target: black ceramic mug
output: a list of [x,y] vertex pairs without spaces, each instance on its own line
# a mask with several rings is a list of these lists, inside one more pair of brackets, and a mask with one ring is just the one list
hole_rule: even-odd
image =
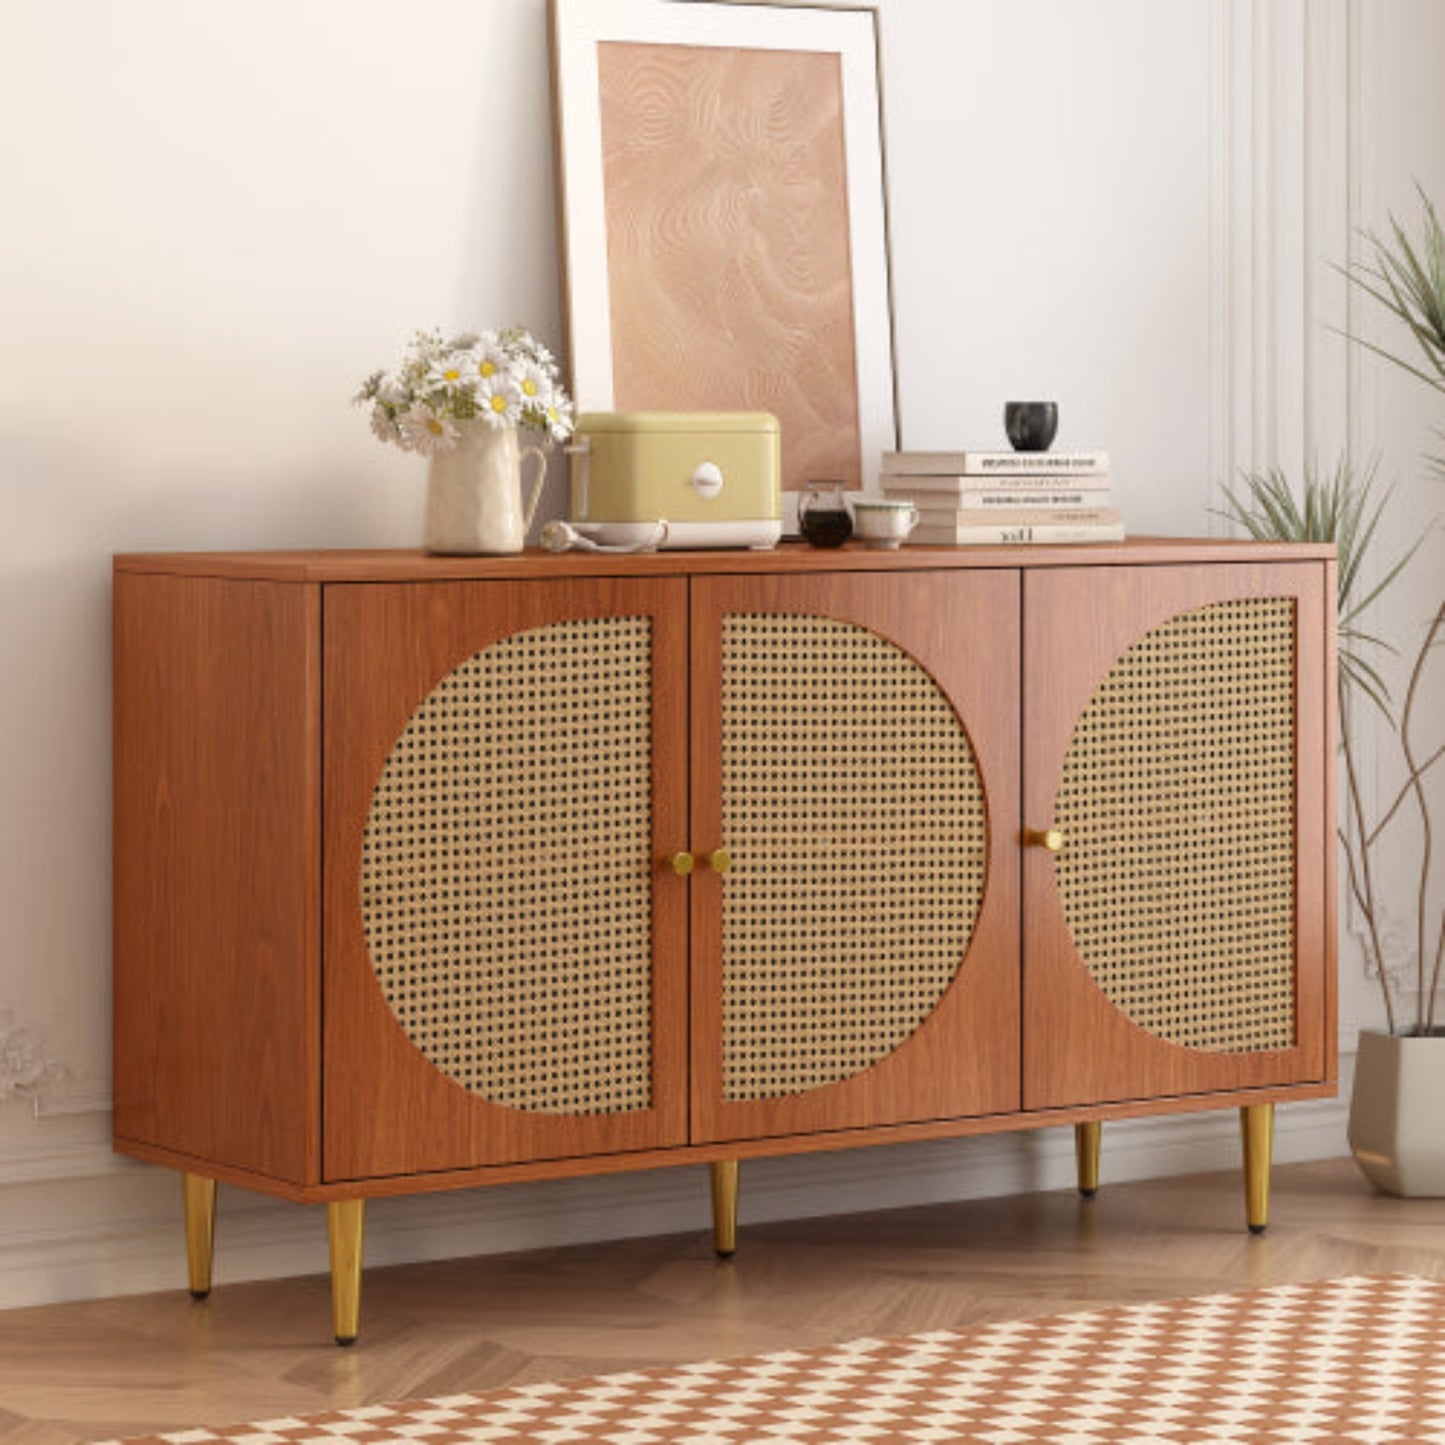
[[1014,450],[1025,452],[1047,451],[1055,437],[1058,421],[1058,408],[1056,402],[1028,401],[1012,401],[1005,404],[1005,427],[1008,438]]

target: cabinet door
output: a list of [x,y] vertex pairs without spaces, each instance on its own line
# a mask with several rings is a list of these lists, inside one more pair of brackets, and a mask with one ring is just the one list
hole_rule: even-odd
[[338,1180],[672,1145],[685,1139],[686,890],[656,873],[654,855],[685,838],[686,584],[679,580],[328,585],[324,601],[324,1174]]
[[703,865],[693,876],[693,1138],[700,1141],[847,1129],[1015,1110],[1019,1104],[1017,916],[1018,574],[955,572],[697,579],[693,584],[692,840],[701,858],[721,847],[731,855],[727,873]]
[[1025,827],[1063,833],[1061,851],[1024,850],[1024,1105],[1028,1108],[1179,1095],[1326,1079],[1330,968],[1326,880],[1333,829],[1329,819],[1327,569],[1322,563],[1037,570],[1025,578]]

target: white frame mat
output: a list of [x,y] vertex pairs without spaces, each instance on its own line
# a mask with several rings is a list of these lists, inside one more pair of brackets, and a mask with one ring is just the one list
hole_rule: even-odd
[[560,253],[571,379],[579,410],[614,409],[614,375],[597,46],[607,42],[836,53],[841,71],[861,479],[865,492],[876,492],[881,454],[898,446],[885,183],[878,68],[877,15],[873,9],[670,0],[549,0],[549,12]]

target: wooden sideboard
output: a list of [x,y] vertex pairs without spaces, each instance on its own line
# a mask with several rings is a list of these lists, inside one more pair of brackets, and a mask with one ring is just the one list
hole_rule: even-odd
[[356,1338],[365,1198],[686,1163],[711,1164],[717,1249],[734,1249],[739,1159],[1066,1123],[1076,1126],[1081,1190],[1097,1188],[1100,1124],[1111,1118],[1228,1106],[1242,1109],[1248,1224],[1265,1227],[1273,1104],[1335,1092],[1334,568],[1332,548],[1191,540],[1139,540],[1095,547],[906,549],[490,558],[371,552],[128,555],[115,558],[115,1148],[182,1171],[192,1292],[209,1291],[216,1180],[329,1207],[335,1336]]

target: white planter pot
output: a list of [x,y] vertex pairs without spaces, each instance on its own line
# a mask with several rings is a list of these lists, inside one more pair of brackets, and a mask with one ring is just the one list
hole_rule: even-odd
[[[481,422],[462,423],[458,443],[452,450],[432,456],[429,466],[424,545],[431,553],[504,555],[521,552],[540,496],[546,465],[544,454],[536,447],[519,448],[515,427],[493,428]],[[536,463],[530,498],[523,506],[520,462],[528,457]]]
[[1415,1197],[1445,1197],[1445,1037],[1399,1037],[1380,1030],[1360,1031],[1348,1132],[1350,1147],[1361,1170],[1378,1189],[1392,1195]]

